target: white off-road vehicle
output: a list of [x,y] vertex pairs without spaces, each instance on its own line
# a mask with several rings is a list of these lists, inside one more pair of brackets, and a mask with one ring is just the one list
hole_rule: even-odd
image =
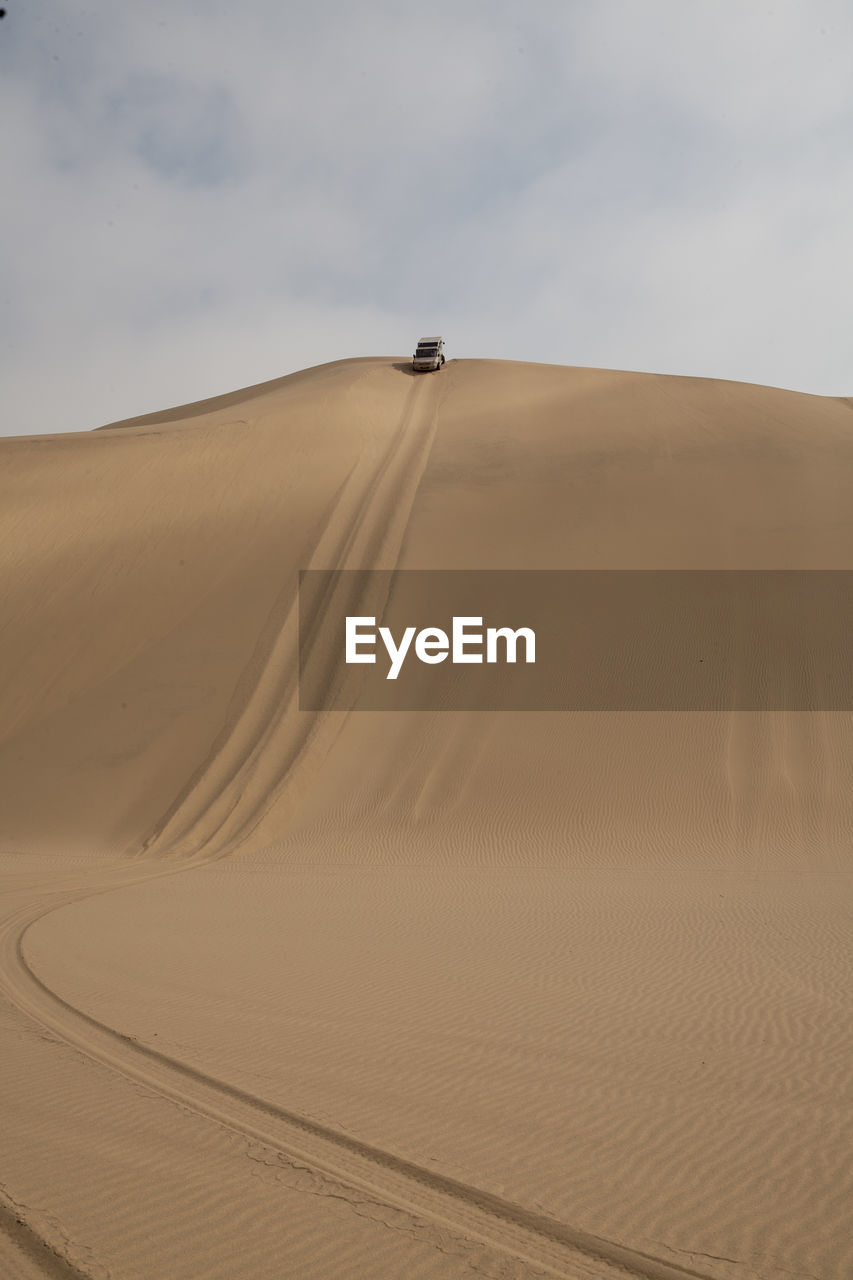
[[416,351],[413,356],[413,371],[439,371],[445,362],[444,345],[443,337],[425,337],[419,340]]

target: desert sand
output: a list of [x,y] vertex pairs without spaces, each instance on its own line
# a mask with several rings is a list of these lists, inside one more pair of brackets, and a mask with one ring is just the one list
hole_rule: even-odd
[[843,1280],[853,1274],[851,890],[853,711],[302,711],[298,699],[297,581],[300,569],[853,569],[853,403],[742,383],[485,360],[450,361],[439,374],[413,376],[402,358],[337,361],[230,395],[85,433],[0,440],[0,1031],[0,1277],[225,1278],[529,1276]]

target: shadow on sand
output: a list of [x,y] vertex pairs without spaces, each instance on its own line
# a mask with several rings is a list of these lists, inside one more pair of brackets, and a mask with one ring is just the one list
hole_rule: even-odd
[[415,371],[412,366],[411,360],[403,362],[393,362],[393,368],[412,377],[418,377],[429,376],[430,373],[441,372],[439,370],[425,371]]

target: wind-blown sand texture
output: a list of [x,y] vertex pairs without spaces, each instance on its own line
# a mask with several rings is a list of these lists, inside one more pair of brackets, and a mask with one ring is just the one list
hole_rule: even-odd
[[853,568],[853,414],[850,402],[734,383],[483,360],[451,361],[439,374],[414,377],[403,360],[341,360],[215,400],[89,432],[0,441],[0,874],[0,1277],[186,1278],[530,1276],[841,1280],[853,1274],[851,895],[853,712],[305,712],[297,703],[297,575],[302,568]]

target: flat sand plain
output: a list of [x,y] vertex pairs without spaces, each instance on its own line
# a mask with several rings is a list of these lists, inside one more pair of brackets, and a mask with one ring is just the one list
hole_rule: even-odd
[[485,360],[450,361],[438,375],[413,377],[401,359],[338,361],[229,396],[86,433],[0,440],[0,902],[0,1277],[295,1277],[620,1276],[843,1280],[853,1274],[851,892],[853,713],[844,711],[596,712],[309,712],[298,709],[297,577],[301,568],[506,569],[853,569],[853,410],[849,402],[736,383]]

